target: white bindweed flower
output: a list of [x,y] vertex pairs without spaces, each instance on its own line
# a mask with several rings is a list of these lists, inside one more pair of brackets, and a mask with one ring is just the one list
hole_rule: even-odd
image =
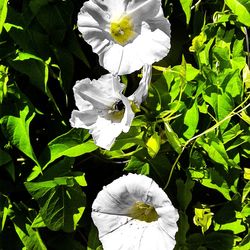
[[118,136],[123,132],[128,132],[135,114],[134,113],[131,107],[131,102],[135,103],[138,107],[147,95],[147,91],[151,78],[151,65],[145,65],[143,68],[143,76],[135,93],[128,98],[123,95],[124,85],[120,82],[120,78],[111,74],[107,74],[101,77],[97,80],[91,80],[87,78],[80,81],[77,81],[73,89],[76,105],[79,110],[73,110],[70,121],[72,127],[79,128],[84,128],[88,129],[94,140],[96,145],[109,150],[113,144],[117,136]]
[[92,46],[93,51],[99,55],[99,63],[110,72],[118,75],[129,74],[139,69],[145,64],[151,64],[164,58],[168,53],[170,49],[170,22],[164,17],[161,5],[161,0],[89,0],[83,4],[82,8],[78,15],[78,28],[86,42]]
[[102,243],[104,250],[163,250],[172,250],[176,244],[175,237],[178,228],[176,223],[179,217],[177,210],[173,206],[170,200],[164,191],[150,178],[142,175],[132,174],[128,174],[127,176],[123,176],[106,186],[98,194],[92,206],[92,218],[99,231],[99,238]]

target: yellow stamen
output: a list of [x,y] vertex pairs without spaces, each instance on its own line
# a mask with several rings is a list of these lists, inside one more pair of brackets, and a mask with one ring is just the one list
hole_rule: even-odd
[[134,28],[133,25],[131,18],[128,16],[124,16],[117,20],[111,22],[110,28],[110,32],[113,39],[118,43],[122,45],[124,45],[135,36],[135,33],[133,29]]
[[131,216],[134,220],[135,219],[147,222],[149,223],[150,222],[156,221],[159,217],[154,207],[150,205],[146,204],[143,202],[136,202],[132,207],[129,212],[130,218]]

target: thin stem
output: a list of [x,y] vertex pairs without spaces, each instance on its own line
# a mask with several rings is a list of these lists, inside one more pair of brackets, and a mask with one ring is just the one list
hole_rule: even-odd
[[188,140],[183,147],[181,152],[180,153],[177,157],[173,165],[172,166],[167,182],[164,188],[164,191],[168,186],[169,184],[174,170],[182,154],[186,148],[191,142],[208,133],[219,127],[219,126],[227,120],[247,109],[249,106],[250,108],[250,102],[248,105],[236,112],[237,109],[241,107],[242,107],[243,104],[247,102],[250,97],[250,94],[245,100],[232,111],[231,110],[230,114],[220,121],[214,125],[212,127],[197,135]]
[[200,0],[190,8],[192,9],[190,10],[193,10],[195,8],[200,4],[202,0]]

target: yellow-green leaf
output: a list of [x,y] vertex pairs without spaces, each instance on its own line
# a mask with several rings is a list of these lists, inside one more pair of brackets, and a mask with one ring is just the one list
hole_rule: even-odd
[[213,213],[211,212],[210,208],[195,208],[195,215],[193,219],[193,221],[196,226],[200,226],[202,230],[202,233],[206,232],[209,228],[211,226],[212,222]]
[[225,0],[225,2],[228,6],[233,12],[235,14],[238,16],[239,21],[248,26],[250,26],[250,11],[249,13],[250,7],[250,1],[248,0]]
[[157,154],[160,149],[160,144],[161,140],[160,137],[156,131],[148,140],[146,144],[148,152],[148,154],[152,157],[150,158],[154,158]]
[[0,3],[0,34],[1,34],[3,26],[5,22],[7,16],[8,6],[7,8],[8,0],[1,0]]

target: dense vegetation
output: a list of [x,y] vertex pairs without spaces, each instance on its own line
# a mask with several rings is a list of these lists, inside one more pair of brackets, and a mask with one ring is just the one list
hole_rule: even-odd
[[[250,164],[250,106],[249,101],[250,79],[249,29],[250,25],[250,2],[246,0],[216,0],[186,1],[166,0],[162,2],[164,13],[171,23],[171,49],[169,55],[161,61],[153,65],[153,74],[148,97],[137,114],[128,133],[121,134],[110,151],[103,150],[95,145],[87,130],[70,128],[69,119],[75,105],[72,88],[76,80],[87,78],[96,79],[106,72],[98,63],[98,57],[80,36],[76,26],[77,15],[84,1],[77,0],[0,0],[0,230],[0,249],[6,250],[25,249],[100,249],[100,243],[90,215],[92,202],[102,187],[127,172],[149,175],[166,191],[180,215],[176,249],[233,249],[246,250],[250,249],[249,225],[250,221]],[[127,85],[126,93],[132,93],[140,78],[140,71],[121,78]]]

